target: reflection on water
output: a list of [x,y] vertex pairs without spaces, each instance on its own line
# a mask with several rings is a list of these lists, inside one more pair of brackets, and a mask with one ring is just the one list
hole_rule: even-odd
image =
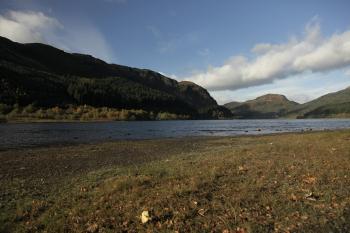
[[350,128],[350,119],[310,119],[306,120],[204,120],[182,121],[145,121],[123,122],[64,123],[32,123],[10,124],[0,124],[0,150],[33,146],[40,146],[53,144],[84,143],[123,139],[140,139],[163,138],[194,136],[228,136],[254,134],[263,134],[283,132],[293,132],[312,129],[313,130],[336,129]]

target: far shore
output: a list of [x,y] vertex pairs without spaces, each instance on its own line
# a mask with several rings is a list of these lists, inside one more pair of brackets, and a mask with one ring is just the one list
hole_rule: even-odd
[[177,120],[181,121],[186,120],[186,121],[201,120],[346,120],[350,119],[350,118],[334,117],[329,117],[325,118],[255,118],[249,118],[245,119],[241,118],[232,118],[210,119],[173,119],[151,120],[124,120],[102,119],[95,119],[83,120],[77,119],[79,120],[59,119],[38,119],[34,118],[28,119],[25,118],[21,119],[12,119],[0,121],[0,124],[7,124],[9,123],[14,124],[19,123],[17,124],[24,123],[88,123],[109,122],[122,122],[143,121],[162,121]]

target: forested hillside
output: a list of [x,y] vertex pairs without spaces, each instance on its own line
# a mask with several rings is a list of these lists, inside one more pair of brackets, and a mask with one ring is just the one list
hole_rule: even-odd
[[195,119],[200,118],[218,118],[229,117],[231,113],[225,108],[218,105],[205,89],[191,82],[178,82],[153,71],[106,63],[89,55],[75,54],[68,53],[48,45],[40,44],[22,44],[13,42],[0,36],[0,101],[2,114],[7,114],[15,108],[24,110],[20,108],[30,105],[37,109],[58,107],[64,110],[72,106],[82,106],[86,105],[98,108],[106,107],[108,108],[129,110],[133,109],[142,110],[153,114],[166,113],[184,116]]

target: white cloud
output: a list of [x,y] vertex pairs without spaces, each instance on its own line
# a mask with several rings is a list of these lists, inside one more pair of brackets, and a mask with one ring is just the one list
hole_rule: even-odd
[[55,19],[45,15],[41,12],[35,12],[27,11],[29,12],[14,11],[10,11],[4,16],[0,15],[0,35],[21,43],[30,42],[47,42],[44,35],[48,33],[51,34],[56,30],[64,27]]
[[66,31],[64,35],[59,37],[55,38],[56,46],[62,44],[61,48],[66,48],[67,51],[80,53],[89,54],[108,62],[116,62],[116,59],[112,51],[112,49],[109,45],[101,32],[97,28],[90,25],[82,24],[80,25],[75,25],[68,29]]
[[233,91],[228,90],[216,91],[211,91],[210,94],[221,104],[227,103],[233,101],[247,101],[266,94],[280,94],[284,95],[289,99],[300,103],[304,103],[312,100],[328,93],[338,91],[346,88],[350,86],[350,79],[345,75],[343,69],[338,71],[334,71],[321,74],[310,73],[306,74],[297,75],[287,79],[280,79],[273,83],[241,89]]
[[322,72],[334,70],[345,67],[350,66],[350,30],[342,33],[336,33],[327,38],[322,37],[317,19],[313,19],[310,23],[306,25],[304,36],[300,39],[295,38],[291,38],[288,42],[280,44],[271,44],[265,43],[255,45],[252,49],[254,59],[249,59],[244,56],[235,56],[227,60],[225,64],[221,66],[208,68],[206,72],[200,72],[183,78],[186,80],[190,80],[213,91],[224,90],[233,90],[275,82],[275,80],[287,78],[294,75],[301,74],[305,72]]
[[22,43],[30,43],[37,42],[50,44],[70,52],[87,53],[107,61],[112,61],[114,57],[109,46],[101,32],[95,27],[89,24],[84,23],[77,25],[70,24],[66,26],[61,23],[60,21],[55,18],[48,16],[41,12],[27,11],[9,11],[3,15],[0,15],[0,35],[8,38],[14,41]]
[[344,74],[350,77],[350,68],[348,69],[346,69],[344,73],[346,73]]
[[173,74],[168,74],[163,72],[159,72],[160,74],[164,76],[172,79],[180,81],[179,80],[178,78],[177,75]]

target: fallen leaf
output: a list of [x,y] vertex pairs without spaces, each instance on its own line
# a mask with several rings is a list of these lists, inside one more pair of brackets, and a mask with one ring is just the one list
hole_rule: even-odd
[[239,166],[238,167],[238,171],[241,171],[239,172],[243,171],[247,171],[248,170],[245,166],[241,165]]
[[319,195],[314,194],[316,193],[311,192],[309,194],[308,192],[305,196],[305,199],[313,201],[315,201],[319,199]]
[[144,224],[151,220],[151,218],[149,214],[149,211],[143,211],[141,215],[141,222]]
[[87,232],[93,233],[97,232],[98,228],[98,227],[97,223],[92,223],[94,224],[90,224],[87,229]]
[[199,209],[198,212],[199,215],[204,216],[204,215],[206,211],[203,209]]
[[290,200],[295,201],[297,201],[297,196],[296,195],[292,193],[290,196]]
[[246,232],[244,228],[237,227],[236,232],[237,233],[246,233]]
[[314,184],[316,181],[316,177],[312,176],[306,176],[303,180],[304,183],[309,184]]

